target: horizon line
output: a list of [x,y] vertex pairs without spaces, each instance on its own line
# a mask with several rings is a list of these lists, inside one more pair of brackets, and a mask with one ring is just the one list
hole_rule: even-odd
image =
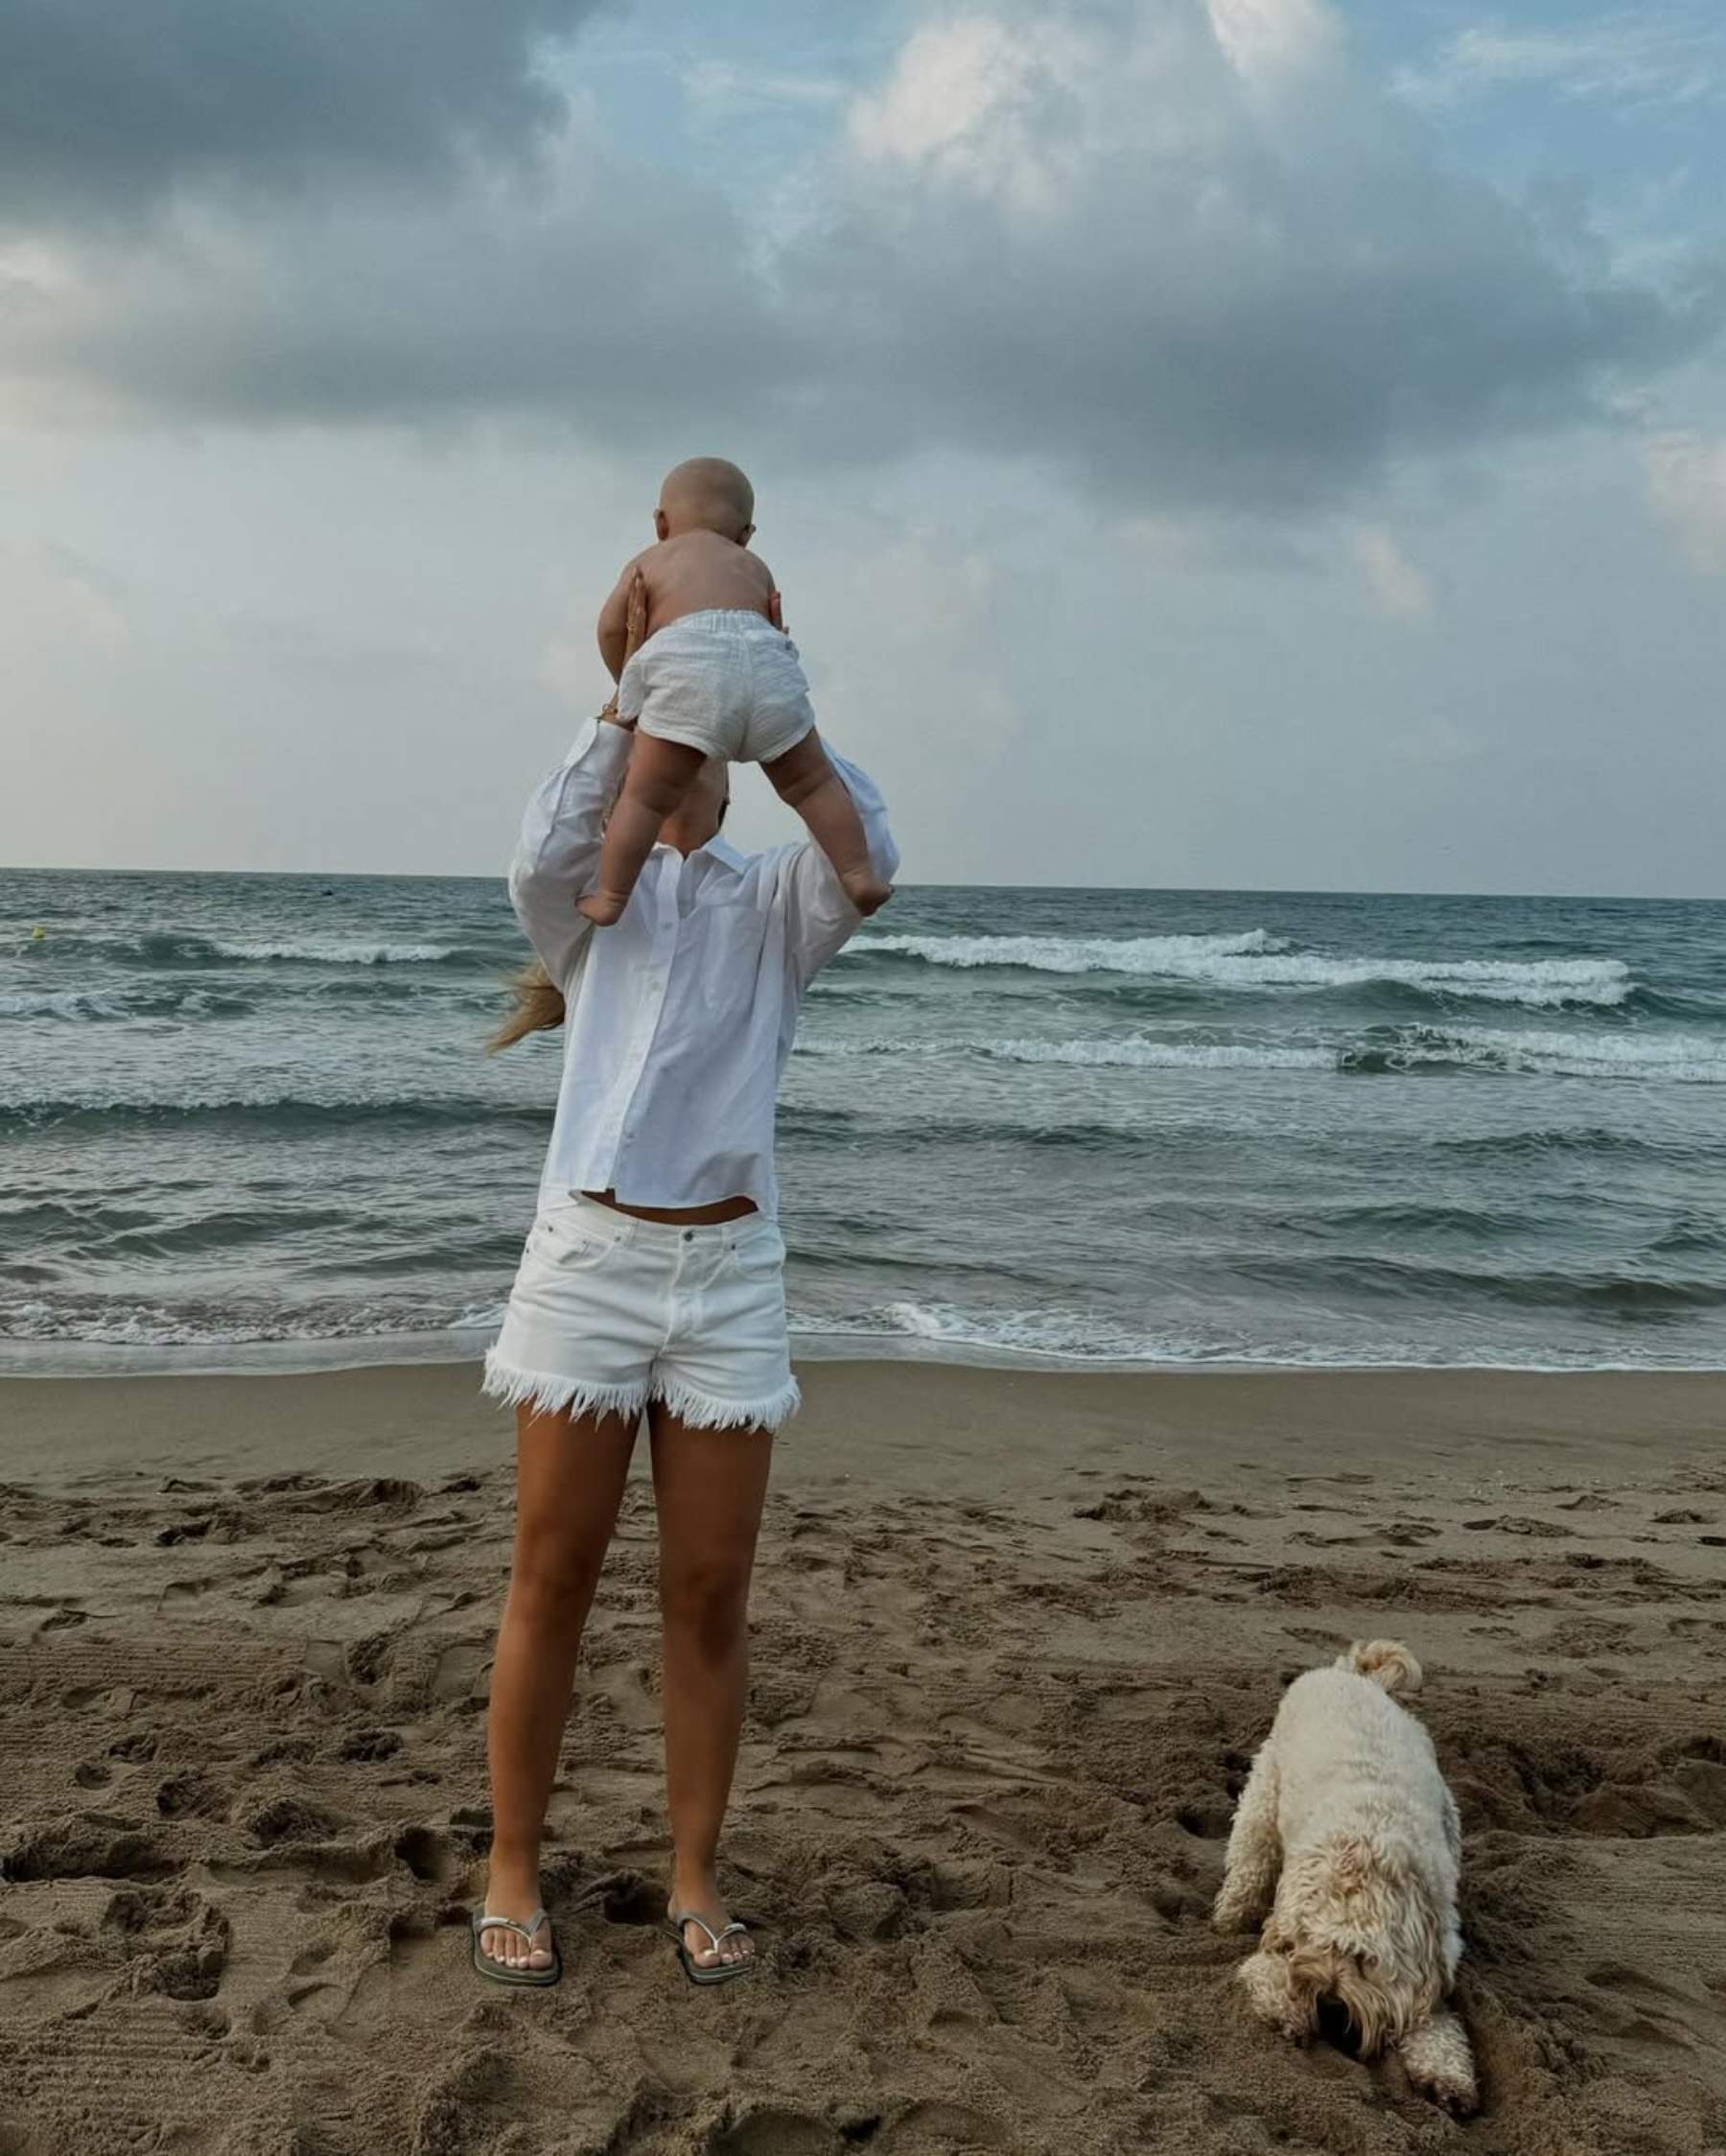
[[[907,881],[895,886],[900,892],[1030,892],[1197,897],[1248,896],[1273,898],[1388,898],[1716,905],[1726,904],[1726,894],[1565,890],[1432,889],[1416,887],[1195,883],[1147,884],[1036,882],[977,882]],[[0,877],[17,875],[159,878],[212,878],[294,880],[304,882],[370,881],[506,883],[505,873],[403,870],[268,869],[0,864]]]

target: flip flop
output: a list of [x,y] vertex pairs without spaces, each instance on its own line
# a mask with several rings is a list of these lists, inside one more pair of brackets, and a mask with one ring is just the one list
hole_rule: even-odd
[[748,1927],[740,1921],[732,1921],[717,1930],[693,1910],[680,1913],[670,1912],[662,1927],[675,1941],[679,1960],[688,1980],[697,1986],[711,1986],[739,1979],[754,1972],[757,1962],[756,1955],[732,1962],[716,1962],[707,1966],[696,1962],[684,1937],[684,1928],[692,1922],[707,1935],[714,1952],[725,1939],[734,1935],[749,1936]]
[[481,1933],[488,1930],[501,1930],[516,1933],[532,1949],[537,1932],[549,1921],[546,1910],[538,1908],[526,1923],[480,1911],[471,1913],[472,1956],[475,1970],[485,1980],[511,1987],[544,1988],[558,1983],[562,1974],[561,1953],[554,1936],[551,1945],[551,1963],[544,1969],[513,1968],[486,1953],[481,1944]]

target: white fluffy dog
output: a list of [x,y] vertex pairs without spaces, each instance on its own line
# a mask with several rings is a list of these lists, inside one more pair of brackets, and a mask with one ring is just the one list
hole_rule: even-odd
[[1214,1921],[1225,1931],[1249,1930],[1264,1921],[1260,1947],[1238,1971],[1255,2013],[1294,2040],[1313,2034],[1326,2001],[1345,2010],[1364,2057],[1395,2048],[1414,2086],[1458,2113],[1474,2110],[1479,2096],[1469,2042],[1461,2021],[1446,2007],[1462,1947],[1456,1908],[1461,1837],[1457,1811],[1425,1729],[1388,1695],[1420,1685],[1420,1666],[1400,1644],[1359,1644],[1333,1667],[1305,1674],[1290,1687],[1238,1804]]

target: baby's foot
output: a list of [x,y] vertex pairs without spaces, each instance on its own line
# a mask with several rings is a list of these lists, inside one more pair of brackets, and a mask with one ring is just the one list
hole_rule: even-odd
[[576,910],[595,926],[603,926],[613,925],[619,919],[627,904],[627,895],[596,890],[576,902]]
[[879,910],[893,897],[893,887],[866,870],[841,873],[840,879],[849,899],[858,912],[867,917]]

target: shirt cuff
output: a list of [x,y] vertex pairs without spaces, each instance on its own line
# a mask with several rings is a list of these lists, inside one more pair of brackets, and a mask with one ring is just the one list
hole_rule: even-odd
[[614,762],[626,757],[632,737],[631,731],[594,715],[586,720],[576,734],[567,760],[571,764],[582,762],[595,755]]

